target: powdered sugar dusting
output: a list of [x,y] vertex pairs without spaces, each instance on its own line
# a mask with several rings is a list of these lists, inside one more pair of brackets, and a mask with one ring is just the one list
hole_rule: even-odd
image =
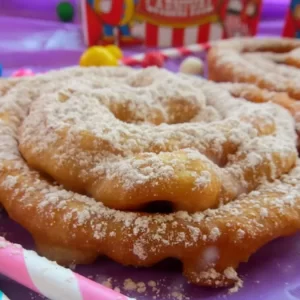
[[219,237],[221,234],[220,230],[218,229],[220,228],[214,227],[210,232],[209,238],[213,241],[216,241]]
[[[43,236],[45,228],[49,237],[69,251],[81,251],[92,257],[103,254],[125,264],[140,265],[149,265],[170,256],[175,256],[183,262],[187,278],[194,283],[221,286],[240,281],[231,270],[199,268],[199,258],[205,249],[216,249],[205,257],[217,266],[225,252],[234,253],[233,263],[237,265],[246,258],[238,250],[246,237],[250,242],[259,238],[261,244],[286,233],[286,222],[298,228],[300,206],[299,193],[300,168],[298,163],[293,170],[296,160],[296,141],[293,121],[286,111],[270,103],[259,105],[231,97],[228,91],[211,82],[178,76],[152,69],[141,72],[125,68],[82,69],[74,68],[22,80],[0,82],[0,135],[1,139],[0,154],[1,179],[0,186],[0,202],[9,211],[13,202],[18,222],[37,236]],[[145,196],[147,201],[170,200],[183,209],[185,203],[190,207],[209,200],[199,195],[211,195],[214,191],[217,196],[208,206],[213,208],[191,213],[186,210],[168,214],[121,211],[108,208],[103,204],[107,201],[114,206],[139,200],[136,204],[140,205]],[[218,112],[218,119],[208,123],[204,120],[192,121],[207,106]],[[111,83],[113,77],[114,85],[119,84],[129,96],[124,100],[130,116],[129,120],[123,118],[127,111],[118,111],[122,89],[112,90]],[[54,178],[56,182],[45,178],[36,170],[28,166],[18,150],[18,142],[25,158]],[[138,105],[156,108],[147,115],[136,112]],[[148,98],[141,105],[137,101],[144,91]],[[264,227],[264,218],[276,218],[276,222],[268,222],[268,228]],[[135,289],[145,290],[146,284],[136,284]],[[155,81],[156,76],[161,79],[165,78],[162,85]],[[57,230],[69,241],[61,240]],[[188,106],[183,117],[181,107]],[[74,190],[94,196],[90,197],[78,193]],[[154,91],[146,88],[155,85]],[[36,225],[33,229],[32,217]],[[265,209],[269,214],[261,213]],[[282,176],[292,170],[290,174]]]
[[133,247],[133,252],[139,259],[144,260],[147,258],[147,255],[144,248],[143,249],[143,245],[141,241],[137,241],[137,243],[136,241]]
[[234,287],[229,290],[229,293],[234,293],[238,291],[243,285],[243,281],[238,277],[237,272],[231,267],[229,267],[224,270],[224,274],[226,278],[234,281],[235,283]]
[[202,171],[200,174],[200,176],[196,178],[195,183],[195,188],[203,188],[207,186],[207,184],[209,184],[211,180],[211,176],[209,172],[207,171]]
[[2,181],[1,185],[5,188],[10,189],[15,187],[18,181],[18,176],[12,176],[10,175],[6,177],[5,180]]

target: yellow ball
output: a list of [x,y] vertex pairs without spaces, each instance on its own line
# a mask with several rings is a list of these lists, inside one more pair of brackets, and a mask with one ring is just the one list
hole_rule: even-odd
[[105,47],[98,46],[94,46],[89,48],[82,54],[79,65],[85,67],[98,66],[116,66],[118,65],[118,61],[116,57],[109,52]]
[[118,59],[121,59],[123,56],[122,50],[117,46],[112,44],[113,45],[110,45],[106,46],[106,49],[114,56]]

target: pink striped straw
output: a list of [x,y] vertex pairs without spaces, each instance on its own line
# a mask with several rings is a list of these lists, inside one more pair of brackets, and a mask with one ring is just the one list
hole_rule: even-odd
[[[162,55],[166,58],[164,59],[176,58],[190,55],[202,52],[206,52],[213,44],[208,42],[207,43],[195,44],[181,47],[169,48],[164,49],[155,51],[154,52]],[[132,66],[136,65],[140,65],[143,61],[145,57],[146,53],[142,53],[131,56],[122,58],[120,62],[124,65]]]
[[10,300],[1,290],[0,292],[0,300]]
[[36,254],[36,252],[23,249],[22,246],[8,242],[2,237],[0,237],[0,273],[11,279],[52,300],[67,300],[65,299],[79,300],[134,300],[84,277],[47,259]]

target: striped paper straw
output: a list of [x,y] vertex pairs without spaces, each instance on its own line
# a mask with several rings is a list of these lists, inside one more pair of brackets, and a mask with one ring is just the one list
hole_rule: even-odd
[[[186,56],[202,52],[206,52],[213,44],[208,42],[206,43],[196,44],[180,47],[170,48],[154,51],[156,53],[162,54],[166,59],[175,58]],[[132,66],[141,64],[144,59],[146,54],[144,53],[139,53],[141,54],[132,55],[134,56],[124,57],[120,62],[124,65]]]
[[1,290],[0,292],[0,300],[10,300]]
[[64,300],[68,299],[77,300],[130,300],[130,298],[101,285],[57,264],[37,255],[36,252],[23,249],[20,245],[10,243],[0,236],[0,273],[11,279],[52,300]]

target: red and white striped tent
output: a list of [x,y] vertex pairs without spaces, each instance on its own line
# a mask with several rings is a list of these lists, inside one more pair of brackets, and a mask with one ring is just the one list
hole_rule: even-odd
[[210,40],[216,40],[220,39],[224,37],[224,32],[222,24],[218,22],[214,22],[216,23],[211,23],[200,26],[192,26],[184,28],[176,28],[160,26],[153,25],[149,23],[143,23],[136,25],[132,27],[132,34],[137,37],[144,38],[147,46],[154,47],[176,47],[180,46],[206,42]]
[[198,43],[219,39],[223,37],[224,33],[223,27],[221,21],[226,11],[227,1],[213,0],[149,0],[140,0],[137,5],[135,14],[137,19],[142,23],[132,27],[133,34],[145,37],[145,43],[149,46],[174,47]]

